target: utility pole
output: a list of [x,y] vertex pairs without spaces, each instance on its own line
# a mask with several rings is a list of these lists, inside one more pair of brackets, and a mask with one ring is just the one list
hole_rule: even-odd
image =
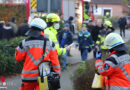
[[48,2],[47,13],[50,13],[51,9],[51,0],[48,0]]

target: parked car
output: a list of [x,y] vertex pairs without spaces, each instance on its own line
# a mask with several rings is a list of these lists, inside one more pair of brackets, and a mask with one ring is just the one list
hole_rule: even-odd
[[126,16],[126,20],[127,24],[126,27],[127,29],[130,28],[130,16]]

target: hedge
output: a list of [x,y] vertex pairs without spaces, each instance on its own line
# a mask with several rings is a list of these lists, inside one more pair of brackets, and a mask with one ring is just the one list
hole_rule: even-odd
[[0,21],[4,20],[5,21],[7,22],[11,20],[12,17],[15,17],[17,21],[17,23],[19,26],[21,22],[22,23],[26,17],[26,5],[22,4],[23,5],[16,5],[4,4],[0,4]]
[[[93,90],[91,88],[93,79],[94,77],[95,71],[95,67],[94,62],[95,64],[95,59],[91,59],[91,60],[86,61],[86,64],[82,66],[79,67],[75,72],[74,77],[74,81],[73,79],[74,83],[74,89],[77,90]],[[130,39],[127,43],[128,49],[129,47],[128,52],[130,56]],[[105,57],[104,57],[102,58],[107,58]]]
[[20,73],[22,69],[23,62],[18,62],[16,61],[14,56],[15,54],[15,49],[19,44],[25,37],[17,37],[9,41],[5,40],[0,41],[0,74],[3,75],[8,75],[16,73]]

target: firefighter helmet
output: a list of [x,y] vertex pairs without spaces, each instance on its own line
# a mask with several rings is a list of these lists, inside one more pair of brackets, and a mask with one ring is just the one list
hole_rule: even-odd
[[60,21],[60,17],[56,14],[55,13],[51,13],[49,14],[48,14],[46,18],[46,22],[59,22]]
[[120,35],[116,33],[111,33],[107,35],[104,41],[104,44],[105,48],[110,49],[111,49],[119,45],[124,44],[124,41]]
[[104,22],[104,26],[107,25],[107,26],[112,27],[112,25],[111,21],[108,21],[108,20]]
[[30,26],[32,27],[33,26],[38,28],[42,30],[46,28],[47,26],[46,22],[40,18],[34,18],[31,22]]

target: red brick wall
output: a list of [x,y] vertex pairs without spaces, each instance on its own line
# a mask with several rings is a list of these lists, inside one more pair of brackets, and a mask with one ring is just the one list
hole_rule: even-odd
[[[105,5],[101,4],[97,6],[99,7],[97,8],[101,8],[102,10],[102,16],[103,14],[103,8],[111,8],[112,10],[112,17],[119,17],[123,15],[123,9],[122,5],[111,5],[107,4],[109,5],[103,4]],[[98,17],[97,15],[96,17]]]

